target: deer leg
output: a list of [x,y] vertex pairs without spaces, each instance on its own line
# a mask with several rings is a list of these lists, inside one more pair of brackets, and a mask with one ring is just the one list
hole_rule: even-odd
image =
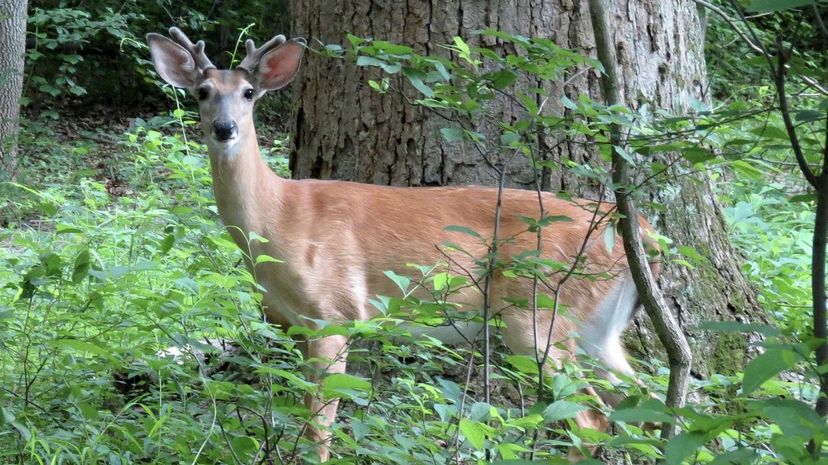
[[[565,335],[571,330],[571,323],[559,317],[554,326],[550,328],[550,320],[547,315],[540,316],[535,323],[530,312],[510,312],[503,315],[503,320],[506,324],[504,335],[504,341],[513,353],[533,356],[537,353],[539,357],[546,353],[548,360],[544,367],[544,373],[551,375],[561,368],[562,361],[575,361],[575,341]],[[606,432],[609,426],[609,421],[601,411],[596,409],[591,409],[577,413],[574,419],[575,423],[581,428],[588,428]],[[587,394],[593,396],[599,409],[604,405],[597,393],[590,385],[582,390]],[[568,452],[568,459],[573,463],[583,459],[581,453],[574,448]],[[536,340],[532,335],[538,335]],[[595,448],[589,448],[593,453]],[[549,340],[550,347],[546,347]],[[558,348],[561,344],[565,348]]]
[[[315,340],[307,341],[307,358],[312,361],[312,372],[310,378],[320,386],[324,383],[324,376],[329,374],[344,373],[346,368],[347,346],[347,338],[343,336],[330,336]],[[321,394],[316,396],[308,394],[305,398],[305,403],[311,414],[310,422],[306,431],[306,437],[316,443],[321,461],[327,461],[330,455],[329,449],[330,437],[329,427],[335,420],[339,399],[322,399]]]

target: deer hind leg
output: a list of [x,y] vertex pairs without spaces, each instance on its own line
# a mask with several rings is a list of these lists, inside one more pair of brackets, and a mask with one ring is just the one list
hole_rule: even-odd
[[[531,312],[505,312],[502,318],[506,326],[504,333],[504,341],[513,353],[533,356],[538,353],[540,357],[548,350],[548,361],[544,367],[545,373],[551,374],[556,370],[560,370],[563,361],[574,361],[576,345],[574,340],[566,335],[572,330],[572,323],[559,316],[551,329],[551,315],[546,311],[542,311],[534,323]],[[605,431],[608,427],[608,421],[604,414],[597,410],[592,409],[578,413],[574,419],[579,427]],[[599,407],[603,405],[601,399],[592,387],[588,386],[582,391],[594,397]],[[533,337],[537,333],[537,340]]]
[[[330,336],[315,340],[307,341],[307,357],[314,361],[310,378],[321,387],[325,375],[337,373],[344,373],[346,368],[347,346],[347,338],[343,336]],[[308,394],[305,398],[305,403],[312,415],[306,431],[306,437],[317,444],[320,461],[327,461],[330,455],[329,446],[331,436],[329,428],[335,420],[339,399],[322,399],[321,397]]]

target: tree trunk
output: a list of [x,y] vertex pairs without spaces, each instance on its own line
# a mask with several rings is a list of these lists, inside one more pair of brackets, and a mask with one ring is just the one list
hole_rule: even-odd
[[[448,124],[430,113],[410,104],[398,93],[377,94],[367,86],[368,73],[352,63],[310,55],[294,85],[295,106],[294,148],[290,165],[295,177],[333,178],[380,184],[417,186],[456,184],[494,184],[496,176],[475,151],[442,141],[438,129]],[[405,2],[291,0],[294,34],[309,37],[309,43],[345,43],[345,33],[403,43],[428,53],[445,53],[438,45],[451,43],[454,35],[462,36],[473,46],[480,44],[473,31],[489,27],[515,34],[549,37],[560,46],[594,56],[595,49],[587,2],[575,0],[498,2],[481,0],[450,2],[409,1]],[[710,260],[707,264],[691,270],[669,263],[659,280],[696,353],[694,370],[700,375],[732,371],[740,366],[746,352],[746,337],[704,334],[693,328],[700,322],[711,320],[764,321],[765,317],[756,302],[754,292],[740,271],[740,261],[728,241],[721,213],[707,176],[684,176],[649,192],[650,198],[667,209],[650,217],[656,228],[679,244],[693,247]],[[704,101],[707,81],[703,53],[703,36],[698,11],[691,0],[641,0],[634,2],[614,2],[613,21],[623,97],[631,108],[663,109],[681,114],[695,100]],[[555,82],[526,83],[575,100],[580,93],[600,98],[599,76],[584,72]],[[587,197],[596,197],[599,188],[566,172],[544,172],[543,188],[554,191],[565,190]],[[581,145],[548,141],[554,159],[580,162],[604,163]],[[658,344],[639,318],[636,325],[638,341],[629,341],[638,357],[656,356],[649,350]],[[530,187],[534,181],[530,166],[510,171],[510,185]],[[522,115],[520,108],[502,100],[496,109],[499,119],[509,121]],[[569,111],[554,96],[548,103],[553,113],[565,114]]]
[[19,121],[20,99],[22,90],[26,32],[27,6],[27,0],[0,0],[0,178],[10,176],[16,164],[17,135],[19,127]]

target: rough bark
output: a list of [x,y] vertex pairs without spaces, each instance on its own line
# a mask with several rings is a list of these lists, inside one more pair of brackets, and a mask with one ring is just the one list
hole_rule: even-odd
[[[333,178],[394,185],[495,184],[496,176],[480,159],[478,153],[443,141],[438,130],[447,123],[410,104],[397,93],[374,93],[366,83],[370,73],[350,63],[311,55],[293,87],[295,97],[294,148],[290,165],[295,177]],[[561,46],[594,55],[595,49],[587,2],[568,0],[554,2],[527,0],[512,2],[481,1],[436,2],[412,0],[406,2],[291,0],[294,34],[327,43],[345,43],[346,33],[403,43],[428,53],[445,53],[437,45],[449,43],[455,34],[466,38],[473,47],[480,42],[473,31],[489,27],[523,35],[548,37]],[[702,375],[735,369],[744,361],[746,337],[702,334],[693,328],[700,322],[712,320],[764,321],[764,316],[754,297],[754,292],[740,272],[740,262],[727,239],[724,222],[707,176],[684,176],[649,193],[650,199],[665,206],[665,211],[649,216],[658,229],[677,243],[694,247],[710,261],[691,270],[668,263],[659,281],[697,353],[695,371]],[[641,0],[633,2],[613,2],[614,40],[620,68],[621,92],[630,108],[661,108],[680,113],[695,100],[704,101],[707,80],[703,55],[703,35],[696,6],[690,0]],[[555,95],[565,95],[575,100],[581,92],[600,99],[599,77],[593,73],[581,73],[560,81],[537,83]],[[593,198],[599,189],[565,172],[545,172],[542,187],[551,191],[565,190]],[[548,141],[553,159],[600,163],[595,155],[580,145]],[[632,346],[639,356],[656,356],[648,349],[658,345],[644,325],[635,324],[640,343]],[[530,187],[534,181],[529,166],[509,171],[509,185]],[[502,121],[522,116],[518,107],[500,101],[495,112]],[[549,111],[563,115],[568,111],[553,97]]]
[[0,177],[7,176],[16,164],[16,157],[17,135],[19,126],[18,122],[23,81],[23,72],[26,34],[27,0],[0,0]]

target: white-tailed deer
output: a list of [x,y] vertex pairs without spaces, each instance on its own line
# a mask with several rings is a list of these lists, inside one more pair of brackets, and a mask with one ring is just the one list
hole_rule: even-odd
[[[261,157],[253,121],[254,104],[265,92],[286,86],[297,73],[305,47],[303,40],[286,41],[280,34],[258,48],[248,39],[246,58],[233,70],[218,70],[206,56],[203,41],[192,43],[178,28],[169,31],[173,40],[154,33],[147,37],[156,72],[169,84],[188,89],[199,101],[201,124],[209,151],[215,195],[221,217],[239,246],[247,252],[246,233],[254,232],[270,241],[250,243],[252,258],[265,253],[284,262],[256,264],[255,277],[264,289],[263,308],[270,321],[283,325],[312,325],[312,321],[344,322],[369,319],[377,313],[368,300],[376,295],[395,295],[399,291],[383,272],[407,273],[406,263],[432,264],[447,261],[437,246],[449,241],[469,252],[451,258],[454,265],[474,270],[473,257],[486,257],[487,245],[466,233],[444,229],[450,225],[461,225],[484,235],[493,231],[498,190],[484,187],[404,188],[357,184],[352,182],[282,179],[271,171]],[[619,340],[638,302],[621,244],[608,250],[603,236],[607,221],[595,228],[596,203],[583,200],[565,200],[546,192],[542,197],[546,215],[568,217],[571,221],[554,223],[542,232],[541,256],[558,262],[579,263],[577,275],[571,277],[555,297],[563,309],[552,326],[552,311],[534,312],[503,303],[506,296],[531,298],[533,280],[492,274],[489,300],[503,322],[503,340],[513,353],[530,355],[550,351],[550,370],[560,361],[573,359],[578,347],[604,365],[603,375],[614,380],[612,371],[633,376]],[[539,204],[537,192],[509,189],[503,191],[499,238],[510,238],[499,245],[499,256],[506,261],[522,252],[538,250],[536,232],[530,232],[524,217],[538,217]],[[307,342],[307,357],[320,362],[328,374],[344,372],[347,349],[345,337],[333,336]],[[311,438],[318,442],[322,460],[329,458],[327,428],[334,420],[338,403],[308,398],[310,412],[318,412],[318,426],[309,428]],[[469,288],[457,296],[464,310],[481,309],[483,294]],[[576,420],[583,427],[605,429],[608,421],[597,411],[581,413]],[[462,339],[445,328],[436,328],[435,337],[451,342]],[[554,288],[567,273],[549,270],[546,286]],[[481,325],[468,324],[459,329],[474,338]],[[650,229],[645,220],[640,220],[643,229]]]

